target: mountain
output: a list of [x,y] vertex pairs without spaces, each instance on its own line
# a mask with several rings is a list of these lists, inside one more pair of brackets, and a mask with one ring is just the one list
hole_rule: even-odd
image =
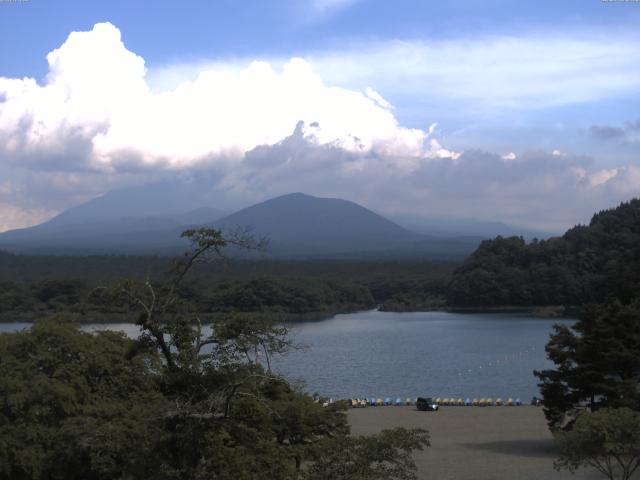
[[589,225],[579,225],[568,230],[563,236],[527,243],[520,237],[500,237],[482,242],[478,249],[454,272],[448,290],[448,299],[451,304],[461,306],[498,306],[502,305],[523,306],[568,305],[573,306],[602,301],[611,296],[627,302],[640,291],[640,199],[634,199],[615,208],[602,211],[594,215]]
[[214,225],[224,230],[232,230],[238,227],[250,226],[257,236],[267,235],[270,240],[270,250],[283,254],[304,254],[309,255],[327,253],[379,251],[418,241],[422,236],[407,230],[379,215],[355,203],[341,199],[327,198],[318,198],[300,193],[294,193],[282,196],[248,207],[217,221]]
[[0,249],[25,253],[91,254],[106,253],[165,254],[172,254],[185,248],[187,243],[179,236],[185,229],[196,225],[211,224],[225,213],[213,208],[201,208],[191,211],[173,215],[150,217],[127,217],[105,220],[90,220],[83,223],[71,222],[69,217],[59,221],[55,218],[50,221],[33,227],[11,231],[0,234]]
[[48,221],[32,227],[0,233],[0,249],[21,253],[88,254],[114,253],[157,254],[172,254],[187,247],[186,241],[180,238],[181,232],[194,225],[210,224],[229,213],[218,209],[205,206],[214,202],[207,195],[206,183],[202,181],[178,181],[172,180],[139,186],[116,189],[80,205],[68,209]]
[[[365,259],[415,257],[438,259],[462,258],[475,249],[481,239],[476,237],[443,238],[415,233],[356,203],[336,198],[319,198],[299,193],[285,195],[245,208],[226,217],[220,210],[208,207],[195,206],[204,202],[204,198],[189,198],[188,192],[172,185],[164,189],[154,186],[112,192],[66,211],[49,221],[37,226],[0,234],[0,249],[26,253],[90,254],[95,253],[175,254],[185,249],[186,241],[180,238],[180,233],[188,227],[206,224],[230,232],[239,228],[250,227],[257,236],[267,236],[270,240],[268,251],[259,255],[273,258],[358,258]],[[156,205],[153,198],[161,198]]]
[[[124,218],[171,217],[194,211],[214,203],[212,199],[208,198],[206,186],[196,182],[180,181],[165,181],[140,186],[121,188],[110,191],[101,196],[80,205],[68,209],[44,224],[53,225],[75,225],[100,222],[118,221]],[[222,212],[218,211],[216,215],[220,216]]]
[[476,247],[481,239],[468,237],[452,239],[443,239],[419,234],[406,229],[367,208],[346,200],[331,198],[319,198],[300,193],[293,193],[275,198],[241,210],[216,222],[215,226],[227,231],[250,226],[256,236],[266,236],[270,239],[269,253],[277,257],[334,258],[395,258],[416,256],[441,259],[462,258]]
[[424,218],[414,216],[402,215],[397,215],[392,217],[394,221],[408,229],[420,233],[440,237],[458,237],[463,236],[480,237],[484,239],[489,239],[499,236],[507,237],[510,236],[522,236],[525,240],[540,239],[546,239],[559,234],[547,231],[535,230],[528,228],[506,224],[502,222],[462,218],[440,217],[435,216]]
[[116,190],[65,211],[50,220],[36,226],[0,233],[0,249],[25,253],[89,254],[106,253],[167,254],[186,248],[186,242],[180,238],[181,232],[192,226],[212,223],[227,214],[219,209],[202,206],[208,200],[195,192],[192,185],[167,182]]

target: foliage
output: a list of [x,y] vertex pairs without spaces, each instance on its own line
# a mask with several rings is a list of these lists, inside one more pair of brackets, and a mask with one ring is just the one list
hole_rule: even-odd
[[150,440],[162,433],[157,421],[165,407],[165,400],[159,392],[152,373],[158,366],[157,356],[152,351],[127,356],[134,342],[115,332],[103,332],[93,335],[80,332],[75,325],[60,318],[36,323],[29,331],[0,335],[0,479],[48,479],[139,478],[154,470],[147,454]]
[[[235,260],[231,262],[212,261],[196,263],[180,285],[180,296],[196,304],[203,320],[230,312],[263,313],[277,315],[288,321],[322,318],[340,313],[374,308],[378,304],[384,310],[397,311],[427,309],[442,306],[448,277],[455,265],[423,262],[259,261]],[[64,311],[74,312],[93,321],[120,322],[128,320],[131,313],[124,305],[108,302],[97,293],[96,288],[126,278],[143,283],[148,279],[157,284],[168,281],[166,273],[172,266],[168,258],[103,256],[85,257],[32,257],[0,254],[0,321],[32,320]]]
[[640,413],[626,408],[613,409],[605,408],[592,413],[584,412],[579,415],[572,430],[568,432],[559,433],[555,436],[560,446],[561,456],[555,463],[556,470],[567,469],[573,472],[581,467],[593,467],[611,480],[618,478],[622,480],[629,480],[640,465]]
[[36,324],[30,331],[0,335],[0,479],[173,479],[273,479],[318,478],[331,467],[342,473],[340,478],[411,478],[415,468],[410,456],[411,452],[428,444],[426,431],[401,429],[385,432],[374,438],[350,437],[343,401],[323,407],[323,403],[291,387],[288,382],[271,371],[269,358],[292,347],[285,328],[275,324],[270,316],[247,315],[237,312],[217,318],[210,326],[202,326],[198,300],[184,290],[183,280],[198,262],[218,257],[229,244],[250,249],[258,246],[249,235],[224,238],[217,230],[201,229],[185,232],[194,248],[176,263],[166,282],[157,283],[148,278],[141,281],[126,281],[99,292],[104,303],[118,302],[123,311],[134,312],[142,335],[135,341],[114,333],[87,334],[59,318]]
[[320,455],[307,471],[305,478],[309,480],[409,480],[417,479],[416,473],[416,467],[411,455],[414,450],[421,450],[429,445],[429,436],[427,431],[419,429],[409,430],[400,427],[392,430],[387,430],[372,436],[351,438],[345,437],[335,440],[327,441]]
[[522,306],[543,305],[580,305],[613,297],[628,301],[637,293],[640,286],[640,199],[634,199],[615,208],[595,214],[588,226],[576,226],[560,237],[539,241],[535,240],[528,244],[520,237],[498,238],[482,242],[479,248],[453,273],[447,295],[450,304],[462,306],[483,306],[506,305]]
[[555,325],[555,331],[546,347],[549,358],[555,363],[556,369],[535,372],[541,381],[540,387],[544,398],[545,413],[551,427],[555,429],[566,426],[585,405],[593,410],[603,406],[624,407],[640,410],[640,300],[635,300],[627,305],[615,300],[605,304],[593,305],[586,309],[581,319],[571,328]]

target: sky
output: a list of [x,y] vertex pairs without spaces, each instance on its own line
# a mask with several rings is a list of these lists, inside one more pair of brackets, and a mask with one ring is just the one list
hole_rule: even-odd
[[294,191],[353,200],[386,215],[414,219],[440,217],[496,220],[520,226],[559,232],[579,222],[587,222],[592,213],[640,195],[640,2],[589,0],[482,0],[437,1],[425,0],[191,1],[175,2],[0,0],[0,231],[32,225],[115,188],[165,180],[205,179],[216,207],[229,210]]

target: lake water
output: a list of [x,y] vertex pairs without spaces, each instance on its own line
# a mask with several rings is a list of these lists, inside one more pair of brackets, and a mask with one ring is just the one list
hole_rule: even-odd
[[[306,346],[304,350],[292,352],[274,362],[274,368],[291,380],[305,382],[306,390],[337,398],[362,397],[408,397],[423,396],[446,397],[518,397],[525,401],[538,394],[537,383],[532,371],[553,366],[546,358],[544,348],[554,323],[572,324],[572,320],[543,319],[511,314],[458,314],[439,312],[398,313],[369,311],[340,315],[324,321],[289,324],[294,343]],[[130,324],[86,325],[86,329],[97,330],[106,328],[125,331],[128,335],[136,335],[139,328]],[[29,324],[0,324],[0,331],[11,331],[26,328]]]

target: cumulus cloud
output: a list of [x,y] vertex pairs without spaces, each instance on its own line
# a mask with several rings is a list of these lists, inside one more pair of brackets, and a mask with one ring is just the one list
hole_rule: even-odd
[[[637,194],[640,189],[640,169],[634,166],[596,167],[591,159],[555,152],[512,152],[502,155],[478,151],[458,152],[444,146],[435,122],[425,129],[404,127],[396,118],[393,105],[368,84],[359,89],[344,87],[337,76],[318,74],[328,68],[328,60],[289,59],[280,63],[253,61],[240,66],[210,65],[164,89],[150,88],[144,59],[127,49],[115,25],[98,23],[91,31],[72,33],[64,44],[48,55],[49,73],[41,84],[33,79],[0,78],[0,171],[13,179],[0,183],[0,230],[33,224],[62,209],[122,184],[133,184],[189,172],[196,176],[204,174],[218,206],[231,209],[293,191],[347,198],[388,214],[473,216],[560,230],[598,209]],[[455,68],[448,62],[444,71],[429,66],[444,55],[423,44],[412,56],[412,45],[393,44],[389,49],[363,53],[363,63],[339,54],[331,65],[346,69],[345,78],[365,78],[367,64],[391,62],[384,67],[390,72],[415,71],[434,81],[428,84],[433,95],[452,89],[472,97],[503,73],[512,81],[525,78],[503,68],[489,75],[478,65],[477,75],[468,75],[465,49],[443,44],[458,65],[456,85],[447,85]],[[554,81],[543,87],[531,87],[539,79],[509,88],[505,96],[489,92],[488,98],[505,104],[534,102],[544,96],[551,102],[561,101]],[[467,47],[485,49],[484,59],[497,58],[500,51],[512,60],[521,43],[512,42]],[[586,75],[575,91],[605,94],[609,89]],[[610,68],[622,61],[606,57],[606,46],[586,56],[601,55]],[[578,77],[590,62],[566,67]],[[559,66],[551,61],[549,69],[559,75]],[[573,53],[587,47],[578,42]],[[542,52],[550,53],[551,46],[542,45]]]
[[322,196],[349,198],[390,216],[397,214],[417,219],[438,216],[491,219],[553,231],[562,231],[576,223],[588,221],[593,212],[640,194],[640,168],[629,166],[606,169],[599,168],[591,158],[558,152],[532,151],[504,156],[478,150],[466,151],[454,160],[450,157],[435,158],[401,169],[385,155],[371,154],[364,156],[330,145],[319,146],[307,138],[302,130],[297,130],[294,134],[276,145],[260,147],[248,152],[241,166],[226,176],[225,192],[230,198],[243,199],[249,204],[295,190]]
[[391,107],[373,88],[362,92],[326,85],[305,60],[293,58],[278,71],[266,62],[253,62],[240,71],[208,70],[201,72],[195,80],[182,83],[172,90],[159,93],[151,92],[145,80],[145,66],[142,58],[127,50],[116,27],[107,23],[96,25],[91,32],[73,32],[63,45],[48,55],[49,71],[43,86],[34,80],[0,78],[0,92],[6,99],[0,105],[0,126],[4,156],[22,161],[59,162],[65,157],[77,167],[83,163],[86,168],[119,169],[148,165],[184,168],[197,163],[239,159],[248,151],[259,145],[273,145],[291,133],[301,120],[306,125],[314,125],[312,138],[319,145],[333,144],[345,149],[360,152],[381,152],[420,158],[444,154],[443,148],[436,148],[424,130],[401,127],[391,112]]

